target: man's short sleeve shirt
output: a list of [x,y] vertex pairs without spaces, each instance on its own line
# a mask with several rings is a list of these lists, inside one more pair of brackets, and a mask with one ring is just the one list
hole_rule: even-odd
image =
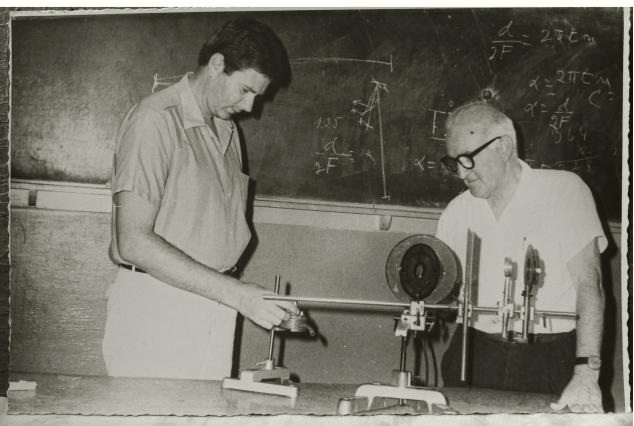
[[[455,251],[463,265],[465,265],[468,228],[474,231],[481,240],[478,283],[472,298],[478,306],[497,307],[497,302],[501,301],[504,283],[504,268],[505,258],[509,258],[516,264],[513,297],[516,304],[521,304],[524,284],[524,262],[526,250],[529,245],[538,250],[543,266],[542,282],[537,287],[533,306],[539,310],[576,312],[576,285],[572,281],[566,264],[589,243],[597,238],[600,251],[605,251],[607,240],[598,217],[591,192],[582,180],[574,173],[554,170],[534,170],[521,161],[522,175],[515,193],[499,219],[495,218],[487,201],[475,197],[467,190],[451,201],[442,214],[438,224],[437,237],[445,242]],[[535,333],[564,332],[575,328],[575,319],[549,317],[544,325],[541,320],[534,322],[530,331]],[[474,313],[473,327],[489,333],[499,333],[501,328],[496,314]],[[516,331],[521,331],[521,322],[516,320],[512,327]]]
[[[207,125],[195,100],[186,74],[178,83],[148,97],[128,112],[119,131],[114,161],[112,190],[114,195],[120,191],[131,191],[142,197],[158,209],[154,231],[173,245],[201,263],[216,269],[223,270],[234,265],[250,240],[250,232],[245,219],[245,209],[249,177],[242,173],[239,136],[231,120],[214,119],[215,132]],[[113,226],[112,245],[115,261],[119,259]],[[113,210],[113,221],[116,214],[116,206]]]

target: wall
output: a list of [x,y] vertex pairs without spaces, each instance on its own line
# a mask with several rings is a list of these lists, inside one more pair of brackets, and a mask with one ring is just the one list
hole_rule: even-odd
[[[110,204],[106,189],[96,195],[71,195],[73,200],[92,197],[102,202],[83,204],[95,207],[93,212],[60,210],[69,206],[63,202],[64,194],[39,190],[35,207],[28,207],[28,184],[12,192],[11,228],[12,276],[12,371],[101,375],[105,373],[100,347],[105,317],[105,289],[114,276],[115,268],[107,258],[111,216],[102,210]],[[385,282],[385,262],[392,247],[400,240],[415,233],[434,233],[438,212],[427,212],[421,217],[393,216],[390,231],[378,231],[381,215],[338,212],[325,212],[290,209],[289,204],[257,201],[254,213],[257,244],[244,273],[244,279],[273,287],[275,274],[281,275],[283,284],[290,283],[290,294],[305,296],[325,296],[395,301]],[[393,313],[313,309],[307,312],[319,327],[321,338],[312,340],[293,336],[284,340],[281,361],[303,382],[358,383],[389,380],[391,371],[398,367],[400,342],[393,334]],[[610,394],[608,400],[619,410],[623,410],[623,399],[620,307],[620,252],[616,250],[620,241],[620,226],[614,223],[611,227],[614,246],[605,263],[604,272],[609,303],[605,351],[606,367],[603,381]],[[249,368],[266,357],[268,352],[268,335],[249,321],[244,321],[238,351],[239,368]],[[432,353],[428,350],[415,354],[410,346],[408,367],[415,370],[428,384],[435,384]],[[442,343],[436,345],[434,355],[439,360],[444,347]]]

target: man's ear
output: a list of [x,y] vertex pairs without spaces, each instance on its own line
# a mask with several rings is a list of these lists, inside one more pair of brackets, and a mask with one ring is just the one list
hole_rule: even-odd
[[215,76],[223,72],[225,67],[224,60],[224,56],[220,53],[214,53],[210,58],[208,64],[208,70],[211,76]]
[[508,135],[503,135],[500,139],[498,146],[498,151],[503,158],[507,160],[512,156],[513,150],[513,146],[514,144],[512,138]]

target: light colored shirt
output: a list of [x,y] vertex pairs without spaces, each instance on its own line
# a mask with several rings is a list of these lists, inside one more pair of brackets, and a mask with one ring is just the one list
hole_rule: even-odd
[[[189,85],[187,75],[181,81],[147,98],[128,112],[121,127],[114,160],[112,192],[131,191],[146,199],[158,209],[154,232],[199,262],[215,269],[224,270],[234,265],[250,240],[250,230],[244,217],[249,177],[242,173],[239,135],[232,122],[214,118],[217,135],[207,126]],[[115,229],[113,225],[112,238],[112,252],[115,263],[123,263],[118,254]],[[116,209],[113,208],[113,222],[116,218]]]
[[[600,251],[605,251],[607,240],[598,217],[591,192],[578,176],[570,172],[550,170],[534,170],[520,160],[522,170],[520,181],[512,198],[500,217],[496,219],[487,201],[475,197],[467,190],[451,201],[440,217],[436,236],[452,248],[459,258],[464,270],[466,265],[467,233],[470,228],[481,240],[478,282],[472,296],[473,303],[478,306],[496,307],[503,295],[505,258],[509,258],[516,264],[512,297],[518,307],[523,301],[525,255],[528,244],[537,250],[543,263],[543,272],[540,284],[533,291],[534,297],[532,303],[536,310],[576,312],[577,289],[569,274],[567,263],[596,237]],[[575,328],[575,318],[547,317],[545,327],[540,316],[531,323],[529,331],[535,333],[547,333],[564,332]],[[499,333],[502,327],[496,313],[474,313],[472,324],[475,328],[488,333]],[[509,328],[515,331],[521,331],[521,320],[514,320]]]
[[[239,135],[232,122],[214,118],[215,132],[207,125],[195,100],[186,75],[180,82],[148,97],[129,111],[120,128],[114,162],[112,188],[113,194],[123,191],[132,191],[159,209],[153,231],[202,264],[221,271],[234,266],[250,239],[250,232],[245,218],[248,178],[242,171]],[[230,374],[237,311],[217,302],[165,284],[148,274],[135,272],[120,268],[115,280],[108,290],[108,312],[103,343],[104,358],[109,375],[198,379],[220,379]],[[116,209],[113,205],[113,233],[110,253],[115,263],[124,263],[118,253],[115,229]]]

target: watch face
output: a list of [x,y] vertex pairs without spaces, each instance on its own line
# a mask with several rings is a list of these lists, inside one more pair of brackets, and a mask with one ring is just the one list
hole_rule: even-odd
[[597,370],[599,369],[601,365],[601,361],[599,357],[594,356],[590,356],[589,358],[588,356],[588,366],[592,369]]

